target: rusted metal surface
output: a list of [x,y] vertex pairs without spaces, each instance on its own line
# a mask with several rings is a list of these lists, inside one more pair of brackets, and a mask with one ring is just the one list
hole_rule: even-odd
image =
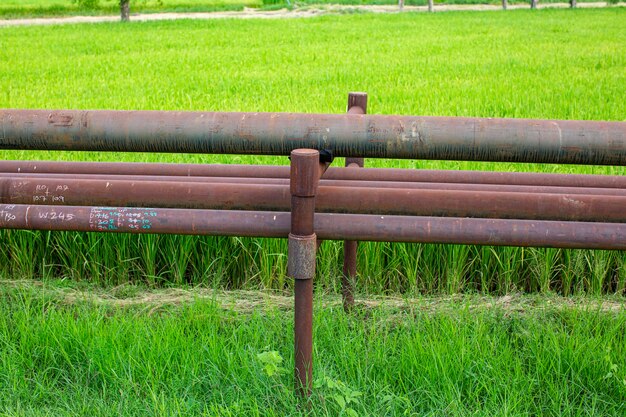
[[31,173],[43,173],[121,175],[162,176],[203,177],[238,177],[289,178],[289,166],[255,165],[225,164],[191,164],[157,163],[86,162],[30,161],[16,160],[14,161],[0,161],[0,172]]
[[[367,214],[500,218],[583,221],[626,222],[626,197],[601,195],[497,192],[447,190],[375,188],[319,186],[316,199],[299,198],[297,204],[302,205],[304,210],[313,210],[314,205],[317,212],[341,212]],[[289,186],[283,185],[216,183],[192,183],[139,181],[70,179],[66,180],[13,178],[0,178],[0,203],[10,204],[83,205],[142,207],[156,207],[286,211],[291,207]]]
[[347,114],[367,114],[367,102],[368,98],[367,93],[363,92],[352,92],[348,94]]
[[[220,183],[274,185],[278,185],[289,186],[289,179],[285,178],[238,177],[206,177],[196,176],[192,177],[180,176],[133,175],[84,174],[36,173],[12,173],[0,172],[0,178],[16,178],[34,180],[39,180],[44,179],[60,181],[76,179],[85,180],[100,180],[115,181],[138,182],[165,182],[188,183]],[[378,182],[372,182],[350,181],[346,185],[356,184],[357,186],[370,184],[371,185],[379,184],[383,186],[387,185],[406,184],[412,184],[414,183]],[[329,185],[341,185],[344,183],[340,180],[330,180]]]
[[306,236],[299,236],[290,233],[288,237],[288,275],[295,280],[310,279],[315,276],[315,256],[317,247],[316,236],[317,235],[313,234]]
[[295,367],[295,381],[296,389],[300,396],[305,397],[310,396],[312,385],[312,342],[313,280],[315,273],[316,239],[314,223],[316,192],[318,187],[320,158],[318,151],[309,149],[297,149],[291,152],[290,186],[291,200],[291,231],[289,235],[288,274],[295,279],[294,287],[295,303],[294,311]]
[[[321,180],[384,181],[474,184],[490,184],[532,186],[611,188],[626,188],[626,176],[611,175],[559,174],[474,171],[460,170],[421,170],[382,168],[365,168],[359,171],[329,167]],[[0,172],[29,173],[44,173],[121,175],[207,177],[289,178],[289,166],[252,165],[225,165],[133,163],[69,162],[37,161],[0,161]]]
[[[342,304],[345,312],[351,311],[354,305],[354,289],[357,272],[357,259],[358,241],[344,241],[344,252],[342,274]],[[350,93],[348,99],[347,114],[367,114],[367,93]],[[364,158],[346,157],[345,164],[345,168],[360,168],[364,167]],[[385,183],[378,180],[378,184]],[[353,184],[358,181],[352,181]]]
[[[322,238],[329,239],[340,236],[346,239],[365,241],[377,241],[421,243],[472,244],[481,245],[532,247],[544,247],[585,249],[626,249],[626,225],[621,223],[568,222],[523,220],[455,218],[359,215],[320,214],[316,216],[316,231]],[[350,216],[344,220],[336,216]]]
[[[546,247],[587,249],[626,250],[626,224],[605,223],[457,218],[363,215],[347,214],[315,214],[315,233],[325,240],[347,240],[490,245],[497,246]],[[119,233],[154,233],[287,238],[290,231],[291,217],[289,212],[270,212],[144,208],[104,207],[63,207],[44,205],[12,205],[0,204],[0,228],[9,229],[85,231]]]
[[379,181],[418,182],[437,182],[467,184],[489,184],[512,185],[541,186],[588,187],[597,188],[626,188],[626,176],[608,175],[566,174],[556,174],[525,172],[500,172],[456,170],[423,170],[380,168],[365,168],[361,170],[347,170],[336,168],[328,170],[323,178],[327,179]]
[[424,159],[611,165],[626,165],[626,122],[575,121],[367,115],[341,115],[278,113],[219,113],[140,111],[12,110],[0,110],[0,149],[146,152],[287,155],[294,149],[307,148],[332,151],[335,156],[382,158]]
[[290,213],[217,210],[168,209],[158,208],[104,207],[33,205],[0,204],[0,228],[13,229],[82,231],[93,232],[183,234],[286,238],[290,227]]
[[[508,185],[494,184],[469,184],[436,182],[432,183],[426,182],[371,181],[347,180],[333,180],[323,179],[318,182],[323,187],[346,187],[411,189],[420,190],[450,190],[504,192],[529,193],[607,195],[626,196],[626,189],[614,188],[602,188],[580,187]],[[0,178],[7,178],[35,180],[45,179],[58,181],[79,179],[84,180],[116,180],[134,182],[142,182],[146,181],[161,182],[196,183],[220,183],[274,185],[288,185],[290,180],[281,178],[239,177],[194,177],[172,176],[122,175],[59,174],[55,173],[43,174],[5,173],[0,172]],[[356,164],[352,164],[348,167],[356,168]]]
[[290,197],[288,185],[235,184],[225,183],[186,183],[163,181],[141,181],[69,179],[65,180],[43,179],[32,180],[21,178],[0,178],[0,203],[29,204],[34,203],[60,205],[84,205],[142,207],[159,207],[190,208],[288,210]]
[[342,212],[349,213],[460,217],[552,220],[620,222],[626,221],[626,214],[623,209],[626,199],[622,196],[581,195],[567,194],[531,194],[504,192],[490,192],[435,190],[391,189],[376,188],[370,189],[342,187],[320,187],[317,203],[318,212]]

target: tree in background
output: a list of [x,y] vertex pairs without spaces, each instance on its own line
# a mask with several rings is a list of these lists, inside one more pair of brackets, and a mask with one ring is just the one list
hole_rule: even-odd
[[121,19],[124,23],[130,20],[130,0],[120,0],[120,9]]
[[[75,4],[79,6],[80,8],[85,9],[95,10],[100,8],[100,0],[70,0]],[[120,11],[121,19],[124,23],[130,20],[130,0],[119,0]]]
[[99,0],[72,0],[72,3],[76,4],[79,8],[86,9],[97,9],[99,6]]

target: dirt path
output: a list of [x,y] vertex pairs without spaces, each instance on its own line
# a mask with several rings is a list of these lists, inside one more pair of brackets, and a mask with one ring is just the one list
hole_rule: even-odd
[[[211,301],[221,308],[242,313],[275,309],[289,311],[293,310],[293,295],[289,293],[243,290],[222,291],[196,287],[191,288],[149,289],[127,284],[107,289],[91,286],[83,288],[50,284],[35,280],[0,280],[0,297],[5,291],[26,293],[62,304],[86,303],[121,308],[132,308],[151,313],[166,308],[198,301]],[[360,310],[386,309],[399,314],[415,311],[428,312],[438,312],[453,311],[462,308],[473,310],[500,309],[508,313],[531,314],[548,310],[575,310],[610,313],[622,313],[626,311],[626,299],[620,296],[594,297],[590,296],[566,297],[539,294],[531,295],[513,294],[502,296],[488,296],[469,294],[448,296],[422,296],[417,298],[386,296],[357,297],[356,304]],[[317,302],[328,308],[341,308],[341,298],[336,295],[316,296]]]
[[[265,11],[247,8],[242,11],[199,13],[169,13],[139,14],[131,15],[131,21],[140,22],[162,20],[191,19],[226,19],[230,18],[251,19],[304,18],[328,14],[333,14],[357,12],[384,13],[399,13],[398,6],[384,6],[362,5],[347,6],[343,5],[330,5],[326,6],[305,7],[292,10],[285,9],[274,11]],[[0,20],[0,27],[32,25],[50,25],[88,23],[113,22],[119,21],[119,16],[72,16],[70,17],[38,18],[26,19]],[[495,11],[502,10],[500,5],[435,5],[435,12],[450,11]],[[538,8],[569,8],[569,3],[559,3],[543,4],[539,3]],[[578,3],[578,8],[598,8],[607,7],[605,2],[598,3]],[[427,12],[427,6],[404,6],[404,12]],[[508,10],[521,9],[528,9],[529,5],[524,4],[520,5],[509,5]],[[621,7],[626,6],[623,1],[616,6]]]

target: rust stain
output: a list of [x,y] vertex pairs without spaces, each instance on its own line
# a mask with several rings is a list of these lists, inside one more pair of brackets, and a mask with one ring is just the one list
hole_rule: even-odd
[[74,117],[69,114],[55,113],[51,113],[48,117],[48,123],[58,127],[68,127],[72,126],[74,121]]

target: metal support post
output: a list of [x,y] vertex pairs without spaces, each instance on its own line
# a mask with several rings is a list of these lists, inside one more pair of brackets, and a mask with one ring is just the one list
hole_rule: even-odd
[[[347,313],[354,307],[354,282],[357,272],[357,253],[358,241],[344,241],[344,255],[342,285],[342,292],[343,308]],[[359,115],[366,114],[367,106],[367,93],[361,93],[353,92],[349,93],[347,110],[348,114],[355,114]],[[345,166],[349,168],[359,168],[364,166],[364,158],[356,158],[346,157]]]
[[295,347],[295,384],[298,395],[304,398],[310,396],[312,383],[312,321],[313,299],[313,280],[315,273],[316,245],[316,237],[314,230],[315,197],[319,180],[320,165],[319,160],[319,151],[310,149],[296,149],[291,152],[290,186],[291,200],[291,230],[288,243],[288,275],[295,279],[295,308],[294,325]]

